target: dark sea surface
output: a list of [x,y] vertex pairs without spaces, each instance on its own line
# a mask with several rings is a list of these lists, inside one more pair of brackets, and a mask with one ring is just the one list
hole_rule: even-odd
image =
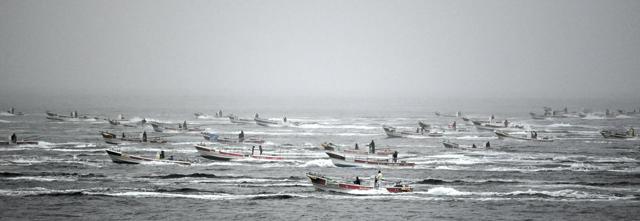
[[[601,129],[640,127],[640,115],[601,116],[605,108],[633,110],[634,106],[624,103],[617,105],[609,101],[580,103],[504,100],[499,102],[479,100],[461,102],[442,100],[436,102],[320,101],[308,101],[295,105],[287,101],[250,103],[193,99],[183,103],[159,99],[145,102],[108,100],[101,102],[88,100],[51,102],[16,106],[25,116],[0,115],[0,135],[7,137],[14,131],[19,138],[32,137],[40,144],[0,146],[0,220],[100,220],[123,219],[148,220],[473,220],[637,220],[640,214],[640,139],[616,140],[604,139],[599,133]],[[223,136],[235,137],[242,129],[247,137],[266,139],[265,152],[288,156],[285,161],[245,160],[225,162],[209,160],[199,156],[193,145],[205,141],[199,132],[155,133],[150,125],[134,127],[112,126],[102,118],[114,118],[122,113],[132,124],[143,119],[174,125],[186,120],[190,126],[217,132]],[[404,130],[415,130],[418,120],[445,128],[454,118],[436,116],[433,112],[453,113],[459,110],[469,117],[485,120],[491,115],[540,131],[539,135],[554,137],[554,142],[536,142],[498,139],[492,132],[480,131],[458,119],[458,125],[470,131],[450,132],[439,138],[387,138],[381,126],[385,124]],[[336,168],[319,145],[328,141],[349,149],[357,142],[362,147],[374,139],[378,148],[389,148],[399,151],[401,160],[417,163],[412,168]],[[395,194],[370,193],[345,194],[317,191],[305,175],[308,171],[348,179],[373,176],[380,169],[388,180],[402,180],[414,187],[414,192]],[[177,158],[195,162],[190,167],[157,162],[134,165],[113,163],[104,150],[113,148],[129,154],[153,157],[161,150]],[[213,116],[218,109],[250,119],[256,112],[266,118],[280,119],[286,115],[289,121],[302,122],[300,126],[272,127],[233,124],[226,118],[205,117],[195,118],[193,112],[203,112]],[[108,145],[104,142],[98,131],[108,131],[136,136],[145,131],[152,137],[164,137],[169,143]],[[590,108],[593,112],[586,117],[538,120],[530,119],[529,112],[542,113],[542,105],[553,105],[558,110],[568,104],[570,112]],[[61,114],[77,110],[80,115],[96,116],[102,119],[79,119],[68,121],[46,120],[46,110]],[[444,139],[466,146],[473,144],[481,146],[489,140],[493,146],[489,149],[448,149],[441,144]],[[250,150],[251,146],[232,145]],[[0,108],[9,109],[9,101]]]

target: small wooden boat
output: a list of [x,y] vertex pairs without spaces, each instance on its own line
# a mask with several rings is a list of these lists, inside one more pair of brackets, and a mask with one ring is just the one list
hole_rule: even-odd
[[182,165],[191,165],[191,163],[186,161],[182,161],[165,159],[161,159],[149,158],[135,155],[131,155],[123,153],[118,151],[112,150],[104,150],[106,151],[108,155],[114,163],[133,164],[139,164],[145,162],[157,162],[170,163]]
[[610,130],[604,130],[600,131],[600,133],[604,138],[611,139],[628,139],[636,137],[635,130],[635,129],[631,128],[633,129],[628,130],[625,132],[616,131]]
[[236,143],[245,143],[258,144],[262,144],[266,141],[258,138],[245,138],[242,140],[238,139],[240,138],[219,137],[219,135],[215,133],[207,132],[202,132],[203,138],[208,141],[215,142],[231,144]]
[[439,112],[435,112],[434,114],[439,117],[451,117],[455,118],[458,117],[462,117],[462,113],[459,111],[454,114],[443,114]]
[[443,142],[444,147],[449,148],[459,148],[460,146],[459,144],[447,141],[443,141],[442,144]]
[[233,115],[228,116],[228,117],[231,123],[240,124],[251,124],[255,123],[255,120],[251,119],[239,118],[240,117]]
[[507,138],[519,140],[533,141],[544,142],[553,142],[554,140],[548,137],[537,138],[537,137],[516,136],[513,135],[503,131],[496,130],[494,133],[498,136],[499,139],[503,139]]
[[272,120],[263,118],[255,117],[254,120],[256,123],[257,124],[261,126],[275,126],[279,124],[279,122],[277,121]]
[[150,138],[146,139],[146,142],[144,138],[130,137],[122,137],[118,138],[116,134],[111,133],[107,132],[101,132],[101,136],[102,136],[105,142],[105,143],[117,145],[121,144],[123,142],[147,143],[166,143],[167,141],[161,138],[157,137]]
[[121,124],[120,121],[111,119],[106,120],[110,123],[109,124],[116,126]]
[[102,137],[105,138],[109,139],[116,138],[117,138],[117,135],[109,132],[102,131],[100,132]]
[[[367,149],[357,149],[359,150],[353,149],[347,149],[341,148],[338,146],[332,143],[326,143],[326,142],[321,144],[321,146],[324,150],[329,151],[342,152],[340,153],[351,154],[368,155],[370,154]],[[395,151],[388,148],[387,148],[377,150],[376,151],[375,155],[385,156],[392,155]],[[369,147],[365,145],[364,147]]]
[[[425,134],[419,131],[420,132],[410,131],[399,131],[394,127],[386,125],[384,125],[382,126],[385,133],[389,138],[397,138],[414,136],[425,136]],[[428,129],[427,132],[428,134]]]
[[351,154],[341,153],[333,151],[326,151],[325,153],[329,156],[333,163],[335,165],[339,167],[354,167],[371,166],[378,167],[376,166],[393,167],[414,167],[415,163],[408,162],[404,161],[397,162],[393,162],[393,159],[389,157],[385,157],[373,156],[370,154],[364,156],[356,154]]
[[338,178],[327,177],[323,175],[309,172],[306,175],[310,180],[314,187],[319,190],[343,193],[358,193],[358,191],[385,190],[389,193],[393,193],[412,192],[414,188],[405,184],[397,183],[390,184],[384,181],[380,181],[380,187],[377,188],[373,186],[373,183],[370,185],[355,184]]
[[209,159],[223,161],[228,161],[240,159],[251,159],[274,160],[285,160],[285,157],[281,156],[274,155],[258,154],[258,150],[255,150],[255,152],[252,156],[251,151],[242,150],[224,149],[209,147],[203,144],[198,144],[194,147],[202,157]]
[[0,145],[36,145],[40,143],[37,141],[30,141],[24,140],[20,140],[13,143],[9,141],[2,141],[1,140]]
[[164,126],[159,123],[155,122],[152,122],[151,124],[154,131],[157,132],[161,133],[164,132],[172,132],[170,131],[177,132],[195,132],[202,131],[202,129],[198,128],[189,128],[185,129],[182,127],[175,128],[169,127]]

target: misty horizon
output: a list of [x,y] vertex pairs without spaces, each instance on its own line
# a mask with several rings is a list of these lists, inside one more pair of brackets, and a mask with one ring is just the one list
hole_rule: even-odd
[[638,101],[637,86],[640,82],[640,26],[640,3],[636,1],[487,2],[411,1],[396,2],[372,1],[363,2],[353,1],[192,1],[185,4],[179,1],[81,1],[3,1],[0,5],[0,74],[3,79],[0,84],[3,99],[37,98],[78,94],[98,97],[108,94],[118,97],[135,96],[194,96],[252,98],[256,97],[291,98],[399,98],[529,98],[624,99]]

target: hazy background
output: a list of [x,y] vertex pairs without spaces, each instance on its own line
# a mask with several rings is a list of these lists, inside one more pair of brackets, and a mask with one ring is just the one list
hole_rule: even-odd
[[439,99],[444,103],[467,99],[494,99],[517,100],[535,98],[542,104],[547,99],[567,99],[611,101],[624,100],[628,105],[640,101],[637,88],[640,83],[640,1],[403,1],[236,1],[63,1],[0,1],[0,102],[2,106],[62,101],[66,98],[98,101],[106,98],[115,103],[124,98],[133,101],[148,99],[178,101],[182,98],[238,102],[265,99],[308,103],[333,101],[338,104],[348,100],[423,102],[430,99]]

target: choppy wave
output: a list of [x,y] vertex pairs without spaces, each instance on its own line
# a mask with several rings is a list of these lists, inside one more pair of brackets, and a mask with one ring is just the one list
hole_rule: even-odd
[[307,162],[302,165],[298,166],[301,167],[336,167],[331,160],[327,159],[318,159],[316,160],[312,160]]

